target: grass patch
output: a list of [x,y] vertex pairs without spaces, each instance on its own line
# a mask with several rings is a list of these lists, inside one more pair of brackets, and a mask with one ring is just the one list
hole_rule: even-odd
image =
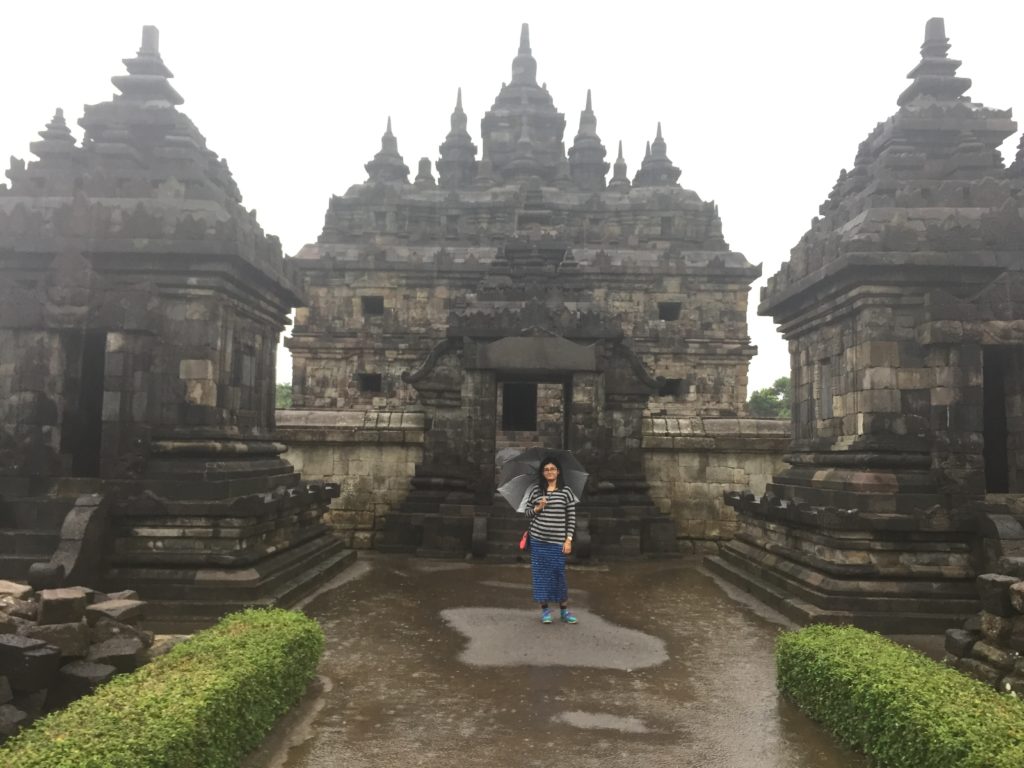
[[132,674],[116,677],[93,693],[40,720],[0,748],[0,765],[24,768],[235,768],[246,753],[258,745],[277,719],[297,701],[313,677],[325,641],[318,623],[299,613],[275,609],[252,609],[230,615],[213,627],[199,633]]
[[1022,768],[1024,764],[1024,703],[881,636],[851,627],[814,625],[795,632],[781,634],[775,647],[779,690],[844,743],[867,754],[880,768]]

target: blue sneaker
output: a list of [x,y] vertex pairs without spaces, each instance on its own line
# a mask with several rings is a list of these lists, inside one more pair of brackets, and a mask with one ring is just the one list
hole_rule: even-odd
[[560,611],[560,617],[562,622],[570,624],[574,624],[577,623],[577,618],[570,612],[568,608],[562,608]]
[[546,608],[542,610],[541,622],[544,624],[552,624],[552,617],[551,613],[549,609]]

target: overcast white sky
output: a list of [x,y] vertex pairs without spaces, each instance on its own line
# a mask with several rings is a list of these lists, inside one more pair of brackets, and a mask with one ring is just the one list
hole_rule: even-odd
[[[460,85],[471,134],[479,147],[479,121],[509,76],[522,22],[528,22],[539,75],[567,120],[566,143],[575,135],[587,88],[592,89],[599,134],[613,158],[621,138],[631,177],[661,120],[670,158],[683,170],[679,183],[718,203],[727,242],[764,270],[750,297],[750,335],[760,350],[751,367],[752,390],[788,373],[788,352],[770,319],[755,316],[760,287],[788,256],[844,166],[850,168],[858,145],[877,122],[893,114],[908,71],[916,64],[927,18],[945,16],[952,56],[965,62],[958,73],[974,80],[968,96],[991,107],[1024,109],[1024,2],[973,0],[822,2],[562,2],[523,0],[515,3],[445,2],[318,3],[294,0],[285,3],[164,1],[101,2],[4,0],[0,63],[0,154],[29,158],[28,145],[60,105],[78,138],[82,106],[111,98],[110,76],[123,73],[121,59],[135,54],[144,23],[160,27],[162,54],[186,103],[182,107],[232,169],[248,207],[256,209],[264,229],[279,236],[288,255],[319,236],[329,197],[365,179],[363,165],[377,150],[389,114],[401,153],[414,174],[419,157],[436,159]],[[1012,160],[1019,134],[1003,145],[1004,159]],[[287,359],[279,367],[279,381],[291,380]]]

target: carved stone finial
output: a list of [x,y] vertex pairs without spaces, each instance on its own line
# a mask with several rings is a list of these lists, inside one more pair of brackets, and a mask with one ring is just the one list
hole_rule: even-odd
[[925,39],[921,47],[921,61],[907,76],[912,82],[898,98],[897,104],[902,107],[911,103],[920,97],[930,97],[937,100],[948,101],[959,100],[972,84],[969,78],[956,77],[956,72],[962,62],[948,58],[947,53],[950,47],[945,32],[943,18],[932,18],[926,24]]
[[521,30],[521,35],[518,53],[513,62],[512,69],[512,85],[537,85],[536,77],[537,65],[531,51],[529,37],[529,29],[528,24],[524,23]]
[[624,191],[629,189],[631,185],[628,176],[626,163],[624,159],[622,143],[621,139],[618,143],[618,155],[613,167],[613,177],[607,186],[611,190],[619,190]]

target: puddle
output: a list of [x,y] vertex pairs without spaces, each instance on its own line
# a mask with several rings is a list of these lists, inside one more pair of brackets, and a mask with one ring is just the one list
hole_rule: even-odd
[[642,721],[634,717],[624,717],[607,713],[598,713],[579,711],[561,712],[552,719],[558,722],[564,723],[574,727],[586,730],[612,730],[624,733],[641,734],[651,732]]
[[475,666],[533,666],[584,667],[605,669],[632,670],[658,665],[668,660],[665,642],[660,639],[642,632],[615,625],[586,610],[574,610],[580,622],[571,626],[555,621],[551,626],[539,623],[538,612],[533,610],[488,608],[452,608],[441,611],[442,619],[468,639],[468,646],[457,656],[460,662]]

